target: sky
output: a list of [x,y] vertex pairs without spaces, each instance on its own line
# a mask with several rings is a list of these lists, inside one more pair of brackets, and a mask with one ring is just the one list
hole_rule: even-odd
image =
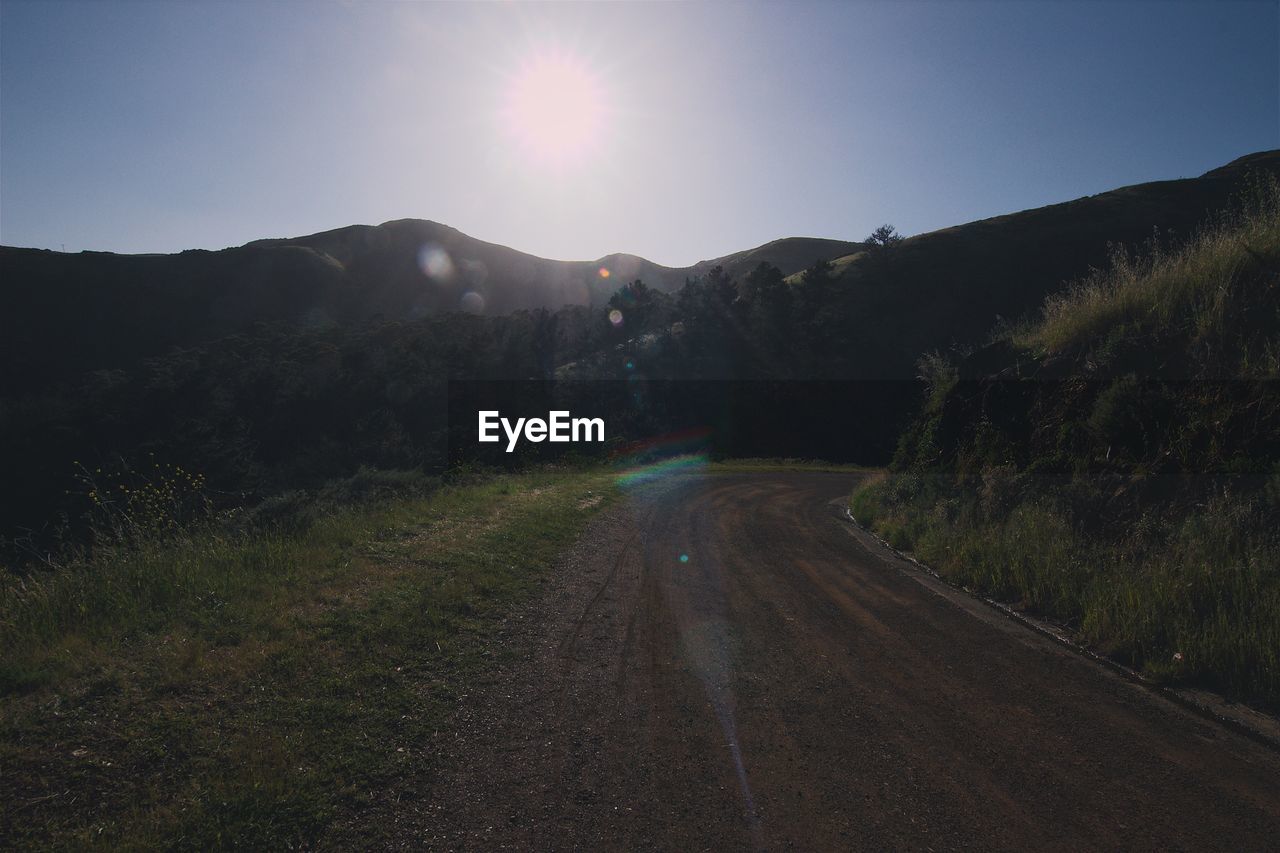
[[297,236],[346,225],[415,217],[443,222],[478,238],[553,259],[592,259],[622,251],[678,267],[792,235],[859,240],[886,221],[908,235],[1147,181],[1195,176],[1250,152],[1280,147],[1280,6],[1268,2],[1131,2],[1025,0],[843,3],[581,3],[575,4],[326,2],[2,2],[0,6],[0,244],[70,251],[163,252],[239,245],[257,238]]

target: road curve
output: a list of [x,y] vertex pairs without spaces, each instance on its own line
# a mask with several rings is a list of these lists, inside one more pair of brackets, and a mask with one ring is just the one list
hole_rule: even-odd
[[957,594],[943,594],[920,580],[918,573],[844,522],[832,502],[849,494],[854,474],[686,474],[638,489],[592,524],[540,597],[508,632],[515,655],[461,704],[455,733],[435,746],[447,770],[403,828],[406,847],[556,849],[820,849],[1269,850],[1280,843],[1280,754],[1207,721]]

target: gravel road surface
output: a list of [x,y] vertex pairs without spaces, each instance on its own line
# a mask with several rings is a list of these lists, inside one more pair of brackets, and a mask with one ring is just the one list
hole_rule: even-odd
[[404,823],[406,847],[489,849],[813,849],[1280,850],[1280,754],[1186,710],[924,576],[841,518],[840,507],[858,475],[799,473],[681,475],[637,488],[594,521],[534,602],[512,619],[502,642],[516,653],[462,701],[455,731],[436,746],[447,771]]

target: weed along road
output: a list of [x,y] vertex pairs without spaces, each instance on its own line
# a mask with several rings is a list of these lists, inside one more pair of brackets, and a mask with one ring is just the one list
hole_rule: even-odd
[[626,497],[599,517],[564,559],[539,599],[510,621],[503,643],[514,652],[463,702],[456,728],[436,745],[447,769],[430,791],[398,816],[407,846],[543,849],[983,849],[1268,850],[1280,840],[1280,753],[1170,702],[965,597],[930,584],[839,516],[854,473],[682,473],[628,488]]

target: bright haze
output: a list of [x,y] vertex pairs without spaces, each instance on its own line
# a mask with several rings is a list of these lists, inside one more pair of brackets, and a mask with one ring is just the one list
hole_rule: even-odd
[[858,240],[886,220],[909,234],[1103,191],[1119,185],[1194,175],[1280,141],[1277,3],[1009,2],[751,4],[117,3],[5,2],[0,16],[0,243],[76,251],[163,252],[224,246],[400,218],[430,218],[493,242],[554,259],[590,259],[621,250],[679,266],[795,234]]

